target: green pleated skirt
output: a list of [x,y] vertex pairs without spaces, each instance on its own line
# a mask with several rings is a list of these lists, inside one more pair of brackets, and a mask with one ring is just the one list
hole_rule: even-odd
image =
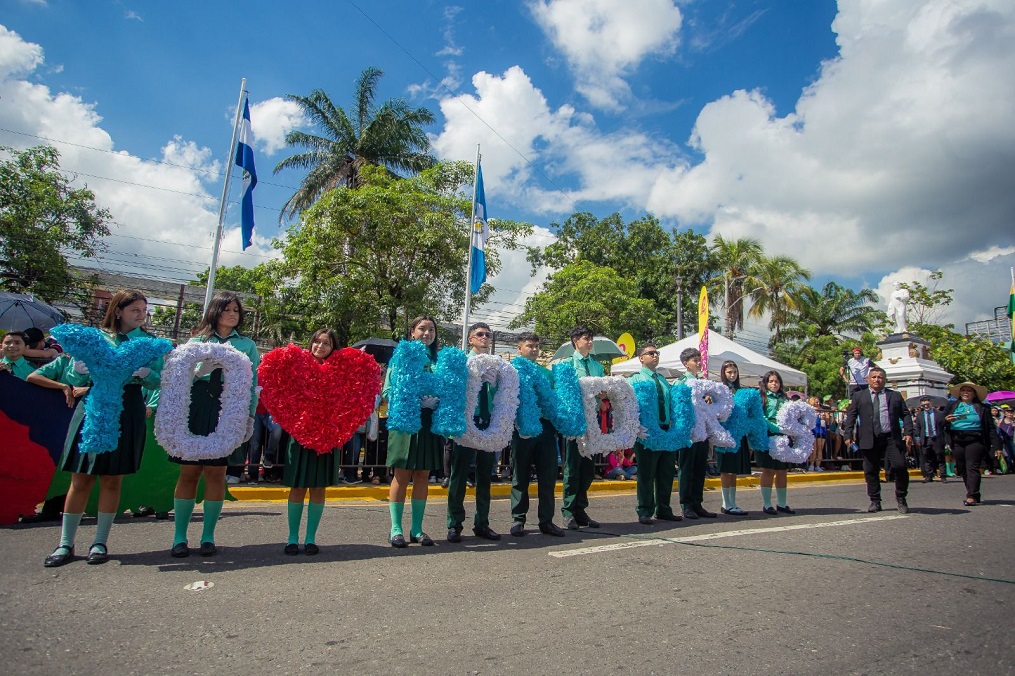
[[748,445],[746,437],[743,437],[739,449],[734,452],[717,453],[719,471],[723,473],[729,473],[744,476],[748,476],[752,473],[751,464],[750,449]]
[[423,470],[437,470],[443,468],[443,458],[444,438],[431,432],[433,413],[432,409],[423,409],[421,413],[422,423],[420,431],[414,434],[410,434],[393,431],[389,431],[386,463],[388,467],[414,471]]
[[109,452],[95,453],[83,453],[79,451],[84,413],[84,399],[79,403],[70,425],[60,466],[61,470],[70,472],[101,476],[110,475],[127,475],[136,473],[140,467],[146,439],[146,426],[145,403],[140,384],[127,384],[123,391],[123,407],[120,417],[120,436],[117,448]]
[[[215,369],[208,380],[196,380],[192,386],[188,422],[189,431],[195,435],[207,436],[216,430],[221,410],[221,395],[223,387],[221,369]],[[242,465],[245,460],[245,449],[243,443],[228,456],[220,458],[199,460],[183,460],[169,455],[170,462],[184,465],[225,466],[232,464]]]
[[339,485],[339,463],[334,450],[324,453],[319,453],[312,449],[304,447],[292,438],[287,446],[282,482],[286,486],[296,488],[322,488]]
[[[755,460],[759,468],[774,470],[788,470],[791,464],[774,459],[767,451],[761,451],[755,450]],[[778,435],[769,434],[769,437],[776,436]]]

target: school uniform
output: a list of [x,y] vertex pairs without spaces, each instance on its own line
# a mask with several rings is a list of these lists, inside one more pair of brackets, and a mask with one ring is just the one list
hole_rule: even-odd
[[[392,430],[388,430],[386,465],[391,468],[418,471],[424,470],[432,471],[441,467],[443,463],[443,454],[444,438],[432,432],[433,409],[423,408],[421,412],[421,429],[413,434]],[[391,368],[386,373],[381,396],[386,400],[390,391]],[[425,367],[425,371],[431,371],[435,363],[429,361]]]
[[26,380],[28,375],[35,371],[35,366],[28,362],[24,357],[20,357],[16,360],[12,361],[5,357],[1,357],[0,363],[10,366],[10,372],[16,377],[22,380]]
[[[636,512],[639,517],[655,517],[669,520],[674,515],[671,505],[671,498],[675,471],[676,449],[649,449],[639,440],[633,445],[638,469],[637,480],[637,501]],[[657,411],[640,411],[640,416],[655,416],[658,424],[662,430],[667,431],[671,425],[670,414],[671,386],[666,379],[655,371],[644,366],[630,378],[631,383],[644,382],[652,383],[656,390]]]
[[[693,442],[691,446],[677,450],[679,501],[682,509],[693,511],[703,510],[704,485],[707,473],[707,462],[709,450],[709,441]],[[689,386],[698,377],[688,371],[683,377],[683,381]]]
[[[586,511],[589,504],[588,497],[588,490],[594,478],[595,466],[593,460],[580,455],[576,439],[569,439],[565,445],[563,464],[563,497],[561,514],[565,522],[574,517],[579,527],[589,522]],[[578,377],[603,377],[605,373],[602,364],[590,357],[584,357],[576,350],[570,359]]]
[[[217,368],[210,373],[201,376],[194,381],[191,392],[191,400],[189,412],[189,431],[194,435],[208,436],[216,429],[221,411],[221,396],[223,388],[223,369]],[[208,337],[202,335],[191,338],[189,342],[227,343],[247,356],[250,361],[253,375],[251,386],[249,412],[252,417],[256,411],[257,401],[256,389],[257,383],[257,370],[260,360],[260,355],[253,340],[242,335],[234,329],[224,338],[215,333]],[[197,460],[185,460],[171,456],[169,458],[171,462],[185,465],[222,466],[242,464],[246,458],[244,444],[240,444],[230,455],[220,458]]]

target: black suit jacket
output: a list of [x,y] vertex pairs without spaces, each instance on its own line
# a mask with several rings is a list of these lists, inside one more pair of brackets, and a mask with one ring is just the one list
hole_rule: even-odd
[[[984,443],[992,450],[1001,450],[1001,444],[999,435],[997,433],[997,428],[990,414],[990,407],[981,403],[972,404],[979,414]],[[959,400],[953,400],[948,403],[945,409],[944,415],[949,415],[953,414],[959,404]],[[956,431],[951,430],[951,423],[947,423],[948,427],[949,436],[956,433]]]
[[[870,390],[865,389],[854,393],[851,398],[844,425],[845,435],[847,439],[851,437],[856,426],[858,445],[860,449],[870,449],[874,447],[873,408]],[[887,404],[891,430],[891,435],[896,445],[902,445],[903,436],[913,436],[913,425],[909,410],[900,394],[893,390],[886,388],[882,391],[887,395]]]
[[[917,439],[922,445],[928,445],[931,430],[927,427],[925,417],[925,412],[921,409],[913,416],[914,420],[915,435]],[[937,409],[931,409],[930,413],[932,417],[934,429],[937,437],[943,438],[946,431],[946,422],[944,418],[945,414]]]

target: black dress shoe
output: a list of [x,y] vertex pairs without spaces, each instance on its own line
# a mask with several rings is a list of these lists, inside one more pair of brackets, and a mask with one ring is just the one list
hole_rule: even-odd
[[214,543],[210,542],[202,542],[200,546],[199,552],[201,556],[206,557],[213,556],[217,554],[217,548]]
[[517,537],[521,537],[526,534],[525,529],[524,523],[518,522],[515,522],[510,529],[510,535]]
[[721,507],[721,513],[726,515],[735,516],[741,517],[750,515],[748,514],[750,513],[737,507],[729,508]]
[[646,525],[652,525],[653,521],[652,517],[646,516],[639,516],[637,521],[641,524]]
[[476,536],[481,538],[493,541],[497,541],[501,539],[501,535],[492,530],[489,526],[473,527],[473,531]]
[[75,559],[73,547],[68,548],[63,546],[60,546],[50,555],[44,560],[44,567],[59,567]]
[[693,520],[698,520],[700,517],[694,510],[689,507],[687,507],[682,510],[682,515],[684,519]]
[[772,507],[768,506],[770,507],[764,507],[762,512],[768,515],[777,515],[778,513],[776,509],[777,508]]
[[796,514],[795,510],[794,510],[787,506],[777,506],[777,511],[782,513],[789,514]]
[[410,541],[413,543],[418,543],[424,546],[434,546],[433,540],[424,531],[418,535],[414,535],[410,534]]
[[288,543],[284,548],[283,552],[287,555],[292,556],[298,555],[299,551],[299,546],[295,543]]
[[305,555],[315,555],[319,554],[320,550],[319,546],[314,543],[306,543],[304,551]]
[[580,527],[577,521],[574,517],[568,517],[564,523],[564,527],[569,530],[578,530]]
[[539,527],[540,532],[544,534],[559,537],[565,537],[565,531],[552,522],[547,524],[540,524]]
[[103,543],[93,543],[89,549],[89,552],[86,558],[86,563],[90,565],[97,565],[105,563],[109,560],[108,551],[106,545]]
[[185,558],[190,555],[190,551],[188,546],[186,542],[182,542],[174,545],[171,550],[171,556],[174,558]]
[[601,524],[590,517],[586,514],[576,517],[579,525],[583,527],[594,528],[600,528]]
[[655,516],[656,520],[676,522],[682,521],[682,516],[671,513],[663,515],[659,514]]
[[397,534],[390,537],[389,541],[392,547],[397,548],[404,548],[408,547],[408,544],[404,538],[403,534]]
[[702,506],[699,505],[692,508],[695,513],[699,516],[705,518],[716,518],[717,514],[704,509]]
[[899,498],[897,502],[897,509],[900,514],[909,514],[909,507],[907,502],[905,498]]
[[933,482],[933,478],[931,477],[925,477],[922,482],[924,483],[928,483]]
[[882,511],[882,506],[880,501],[875,500],[871,502],[867,510],[868,513],[874,513]]
[[447,541],[451,543],[461,543],[461,530],[452,528],[448,530],[447,537]]

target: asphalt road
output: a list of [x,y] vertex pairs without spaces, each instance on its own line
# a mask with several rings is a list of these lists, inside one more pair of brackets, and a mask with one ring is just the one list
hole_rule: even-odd
[[[384,502],[328,503],[318,538],[323,551],[317,557],[282,555],[287,528],[284,503],[242,503],[226,506],[218,530],[219,556],[178,560],[168,557],[173,523],[150,518],[118,520],[110,539],[112,562],[92,567],[79,560],[56,570],[41,566],[60,536],[56,524],[0,529],[0,655],[12,674],[119,673],[281,674],[296,673],[475,674],[672,673],[1015,674],[1011,611],[1015,597],[1015,477],[984,478],[984,506],[964,508],[962,484],[912,484],[909,516],[898,515],[889,496],[883,513],[868,516],[862,484],[807,485],[789,490],[796,516],[760,517],[758,490],[741,490],[739,503],[753,516],[647,526],[635,523],[633,495],[594,496],[590,512],[604,527],[553,538],[534,533],[489,544],[469,536],[458,546],[444,542],[444,501],[431,500],[425,526],[438,546],[394,550],[387,545],[388,511]],[[494,529],[507,533],[509,502],[497,499],[492,508]],[[95,525],[86,521],[79,533],[79,553],[88,545]],[[202,579],[213,587],[191,592],[184,587]],[[718,509],[718,492],[708,493],[705,506]],[[199,536],[200,523],[191,524],[192,545]]]

